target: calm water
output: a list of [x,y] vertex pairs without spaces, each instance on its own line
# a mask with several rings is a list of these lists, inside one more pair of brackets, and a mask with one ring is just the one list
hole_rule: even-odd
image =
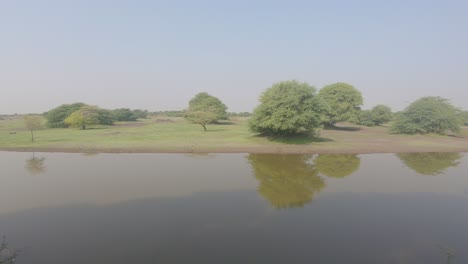
[[192,155],[172,154],[84,154],[14,153],[0,152],[0,234],[5,235],[10,246],[21,250],[17,264],[172,263],[450,263],[468,263],[468,155],[454,153],[353,155],[277,155],[243,154]]

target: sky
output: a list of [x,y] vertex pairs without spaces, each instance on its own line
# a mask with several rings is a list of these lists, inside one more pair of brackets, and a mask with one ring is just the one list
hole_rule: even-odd
[[228,111],[253,111],[262,92],[276,82],[293,79],[310,83],[318,89],[335,82],[348,82],[363,93],[365,109],[383,103],[397,110],[402,110],[413,101],[424,96],[440,96],[450,99],[454,105],[468,110],[468,1],[430,0],[299,1],[249,0],[221,1],[79,0],[0,0],[0,114],[27,113],[41,113],[64,103],[83,102],[109,109],[125,107],[154,111],[186,108],[190,99],[198,92],[206,92],[219,98],[229,107]]

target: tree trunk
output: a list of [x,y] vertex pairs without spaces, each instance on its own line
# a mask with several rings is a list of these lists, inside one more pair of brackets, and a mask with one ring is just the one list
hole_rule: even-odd
[[33,143],[34,141],[34,137],[33,130],[29,130],[31,131],[31,139]]
[[205,124],[201,124],[204,129],[205,133],[207,131],[206,126]]
[[86,129],[86,125],[82,125],[82,130],[85,130]]

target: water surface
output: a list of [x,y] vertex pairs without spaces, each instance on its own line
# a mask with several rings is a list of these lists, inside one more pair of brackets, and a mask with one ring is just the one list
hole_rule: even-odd
[[5,235],[11,247],[22,250],[16,263],[54,264],[77,263],[328,263],[468,263],[468,159],[464,154],[450,153],[346,155],[296,155],[228,154],[187,155],[179,154],[69,154],[0,152],[0,234]]

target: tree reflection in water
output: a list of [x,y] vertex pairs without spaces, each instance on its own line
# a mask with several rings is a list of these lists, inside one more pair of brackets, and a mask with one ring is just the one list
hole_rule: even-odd
[[447,169],[451,167],[455,167],[459,164],[462,157],[461,153],[401,153],[395,155],[408,167],[420,174],[425,175],[436,175],[443,174]]
[[316,159],[315,157],[314,163],[316,167],[320,174],[330,177],[337,178],[343,178],[347,176],[352,174],[358,170],[360,166],[360,159],[357,155],[351,154],[320,154]]
[[312,155],[290,155],[268,154],[250,154],[247,158],[252,167],[254,175],[259,182],[258,192],[276,208],[280,209],[285,208],[301,207],[313,200],[313,197],[325,187],[325,183],[323,179],[318,176],[318,172],[312,162]]
[[33,175],[38,175],[43,173],[46,171],[46,167],[44,164],[45,159],[46,158],[42,157],[41,158],[35,157],[35,155],[33,151],[32,158],[26,160],[26,164],[25,167],[30,174]]

